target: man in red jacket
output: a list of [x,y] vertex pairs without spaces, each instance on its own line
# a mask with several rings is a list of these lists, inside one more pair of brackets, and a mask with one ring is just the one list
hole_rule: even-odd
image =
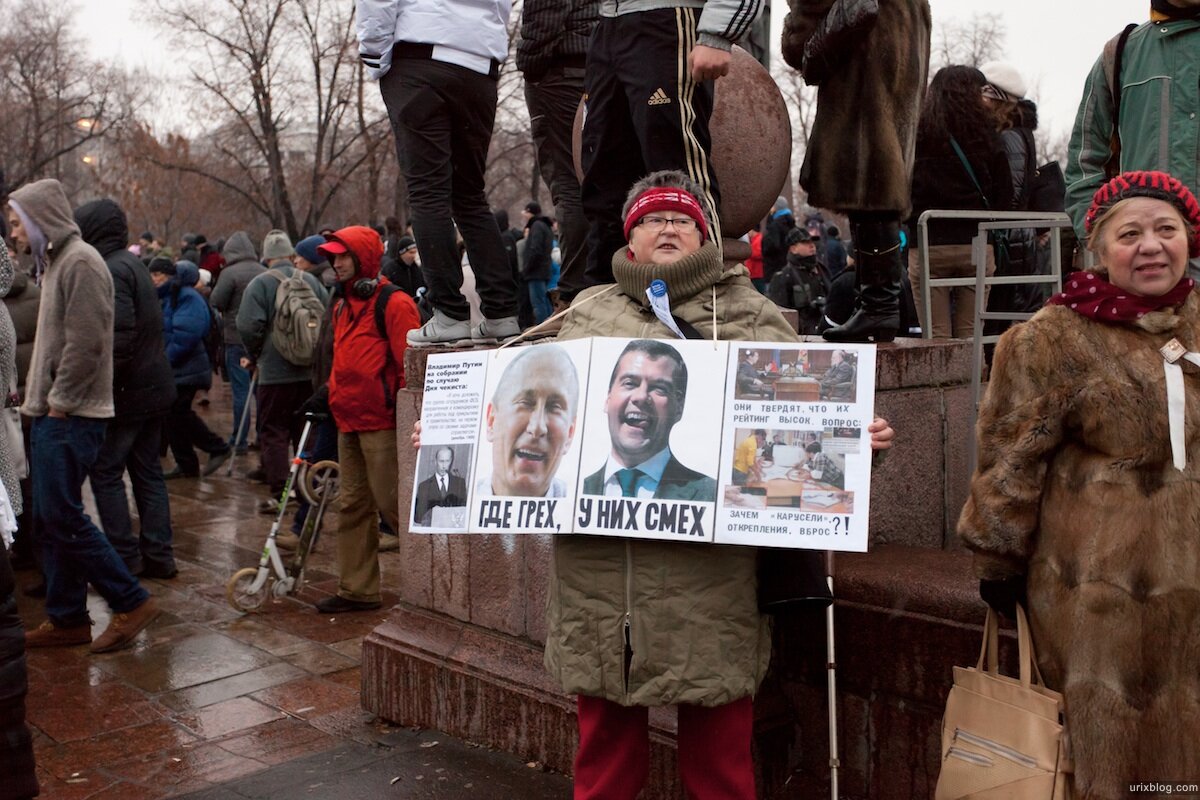
[[340,502],[338,518],[337,557],[340,577],[338,593],[317,603],[317,610],[326,614],[378,609],[381,605],[377,520],[380,513],[393,530],[398,530],[398,466],[396,450],[395,405],[397,392],[404,384],[403,366],[408,331],[420,327],[419,313],[413,300],[379,274],[384,248],[378,233],[364,226],[349,226],[326,236],[326,243],[317,247],[332,263],[341,288],[332,313],[334,337],[332,370],[326,386],[329,406],[337,426],[340,469]]

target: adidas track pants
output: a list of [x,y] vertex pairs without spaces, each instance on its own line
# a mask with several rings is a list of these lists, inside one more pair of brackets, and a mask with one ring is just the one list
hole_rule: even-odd
[[[611,256],[626,244],[622,231],[621,210],[631,185],[650,172],[674,168],[688,174],[704,191],[700,200],[707,205],[715,222],[720,195],[710,159],[711,141],[708,125],[713,105],[714,82],[694,82],[687,67],[688,56],[695,43],[699,9],[672,8],[601,18],[594,32],[588,53],[585,83],[586,112],[582,134],[582,204],[589,223],[586,286],[613,282]],[[719,221],[715,233],[719,237]]]

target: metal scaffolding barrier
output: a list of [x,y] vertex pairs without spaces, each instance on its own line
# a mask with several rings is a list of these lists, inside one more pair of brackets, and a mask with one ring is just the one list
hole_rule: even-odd
[[[984,345],[998,342],[999,334],[983,335],[983,322],[990,320],[1023,321],[1032,317],[1032,313],[986,310],[986,288],[997,285],[1051,284],[1056,293],[1062,286],[1061,230],[1072,225],[1069,215],[1059,212],[1040,212],[968,210],[943,210],[931,209],[922,213],[918,219],[917,239],[922,279],[923,312],[921,316],[922,337],[927,339],[932,338],[932,289],[974,286],[975,300],[973,332],[971,435],[968,448],[969,470],[974,471],[977,456],[974,429],[982,392],[982,372]],[[1051,272],[1047,275],[1033,273],[999,276],[987,276],[987,250],[992,246],[987,240],[988,231],[1023,228],[1051,229]],[[978,229],[971,243],[971,257],[975,277],[951,278],[930,278],[928,224],[931,219],[978,220]]]

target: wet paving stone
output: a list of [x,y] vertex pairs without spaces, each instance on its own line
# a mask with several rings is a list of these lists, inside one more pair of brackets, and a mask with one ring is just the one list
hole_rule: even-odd
[[115,677],[146,692],[159,693],[187,687],[245,672],[268,665],[273,660],[269,654],[217,633],[205,633],[162,646],[121,652],[105,657],[100,666]]
[[303,669],[311,674],[324,674],[342,670],[356,666],[359,662],[352,658],[342,654],[331,648],[323,645],[310,643],[299,651],[281,656],[284,660]]
[[158,696],[158,701],[164,706],[174,711],[186,712],[281,684],[304,676],[305,672],[297,666],[281,662],[258,669]]
[[[297,596],[268,601],[262,613],[245,615],[227,605],[224,584],[238,568],[255,565],[273,519],[254,512],[266,489],[241,478],[224,478],[224,471],[208,479],[169,481],[179,574],[171,580],[142,580],[163,611],[128,650],[92,656],[86,646],[33,650],[26,653],[30,686],[27,707],[43,800],[156,800],[200,791],[208,800],[235,800],[246,797],[507,797],[541,798],[527,791],[478,794],[487,780],[473,774],[462,794],[411,794],[417,783],[409,780],[406,793],[388,789],[393,767],[382,766],[388,777],[364,775],[362,768],[386,763],[389,754],[418,750],[417,738],[407,737],[403,747],[383,742],[397,731],[374,720],[360,705],[362,641],[397,602],[398,553],[380,554],[385,590],[383,611],[335,616],[318,615],[312,605],[337,591],[335,514],[328,514],[318,549],[308,561],[305,586]],[[197,411],[220,433],[230,430],[227,388],[220,384],[211,391],[212,406]],[[107,627],[112,615],[101,597],[90,593],[88,603],[94,637]],[[45,619],[43,604],[18,593],[21,622],[32,628]],[[17,572],[18,588],[27,588],[40,580],[34,571]],[[238,474],[257,464],[257,453],[238,461]],[[256,788],[249,795],[227,789],[247,781]],[[506,769],[521,774],[524,765],[508,758]],[[429,787],[448,785],[431,771]],[[474,757],[483,752],[467,747],[454,753]],[[419,769],[429,761],[423,749]]]
[[347,708],[359,708],[360,693],[346,686],[316,677],[305,677],[258,692],[251,695],[254,699],[285,711],[290,715],[300,719],[305,719]]

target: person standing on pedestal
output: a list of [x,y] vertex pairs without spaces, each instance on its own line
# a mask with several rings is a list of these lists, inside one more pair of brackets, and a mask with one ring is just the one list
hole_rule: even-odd
[[720,250],[720,193],[711,159],[710,119],[713,109],[715,80],[728,74],[733,44],[745,36],[761,12],[759,0],[601,0],[600,19],[588,49],[585,85],[587,108],[582,135],[582,203],[589,225],[586,285],[613,283],[612,255],[626,245],[620,210],[631,185],[648,173],[663,170],[682,170],[700,188],[698,197],[713,225],[711,240]]
[[[486,201],[484,175],[497,105],[497,79],[508,50],[507,22],[511,7],[510,0],[485,3],[460,0],[356,0],[359,53],[370,77],[378,81],[395,136],[399,164],[408,186],[413,228],[433,318],[409,335],[409,344],[430,345],[469,339],[493,341],[518,335],[517,284],[511,273],[499,231]],[[455,225],[462,236],[481,301],[483,321],[472,330],[469,304],[462,292],[463,271],[456,242]]]
[[842,14],[828,13],[835,0],[789,0],[791,9],[784,23],[782,54],[789,65],[803,71],[807,84],[820,86],[816,116],[799,178],[811,205],[848,214],[855,251],[857,290],[856,311],[847,322],[823,333],[828,341],[890,341],[898,334],[902,283],[900,220],[908,215],[917,126],[928,73],[931,21],[928,0],[880,0],[878,17],[856,30],[838,29],[836,21],[844,18]]

